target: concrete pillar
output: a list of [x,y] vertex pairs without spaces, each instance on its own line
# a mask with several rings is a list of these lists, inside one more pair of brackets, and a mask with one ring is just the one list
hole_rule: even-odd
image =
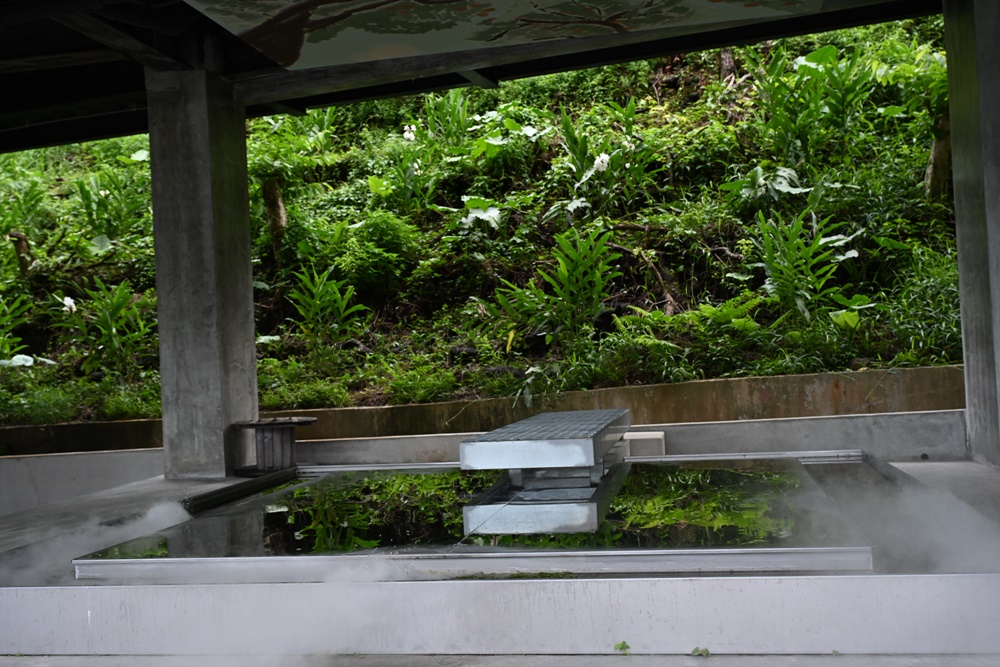
[[968,444],[974,459],[1000,465],[1000,374],[997,363],[1000,358],[1000,43],[995,35],[1000,23],[1000,4],[993,0],[945,0],[946,44],[948,59],[954,178],[966,390]]
[[257,399],[244,111],[218,76],[202,70],[161,72],[146,70],[150,135],[165,463],[167,478],[222,478],[235,467],[248,463],[253,433],[232,427],[232,423],[258,418]]

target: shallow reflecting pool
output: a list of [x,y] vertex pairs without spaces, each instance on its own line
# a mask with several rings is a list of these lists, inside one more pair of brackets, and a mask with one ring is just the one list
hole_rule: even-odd
[[[387,579],[535,574],[709,573],[759,571],[870,571],[872,559],[870,546],[796,459],[759,461],[670,462],[633,464],[597,532],[548,535],[463,535],[462,507],[495,485],[504,473],[452,471],[339,472],[318,480],[294,483],[203,514],[184,524],[76,560],[78,576],[94,578],[134,578],[157,581],[207,580],[209,570],[225,580],[310,580],[325,576],[368,576]],[[532,502],[514,490],[510,502]],[[219,568],[228,561],[228,573]]]

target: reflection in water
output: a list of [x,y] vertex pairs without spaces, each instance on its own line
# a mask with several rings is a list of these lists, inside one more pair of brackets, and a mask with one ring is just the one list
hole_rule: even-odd
[[[598,532],[547,535],[489,536],[477,535],[467,539],[468,543],[493,546],[571,547],[641,547],[652,548],[769,545],[780,545],[793,536],[801,510],[795,506],[802,477],[775,463],[736,466],[731,461],[724,467],[644,464],[634,466]],[[269,506],[263,534],[268,554],[323,553],[392,546],[453,544],[463,538],[462,506],[496,480],[497,473],[453,472],[428,474],[373,473],[346,483],[337,478],[293,491]]]

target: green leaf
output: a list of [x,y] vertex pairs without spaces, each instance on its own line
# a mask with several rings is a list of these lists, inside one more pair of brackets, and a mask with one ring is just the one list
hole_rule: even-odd
[[102,234],[97,236],[91,240],[90,245],[91,252],[95,254],[101,254],[110,250],[113,245],[111,241],[107,236]]
[[388,197],[394,191],[394,187],[387,181],[377,176],[368,176],[368,184],[370,191],[374,194],[384,197]]
[[842,310],[828,313],[835,325],[843,329],[850,330],[855,330],[859,327],[860,319],[860,314],[855,310]]
[[878,109],[878,112],[883,115],[889,117],[893,117],[905,114],[906,108],[901,106],[895,105],[894,105]]
[[504,127],[511,131],[516,132],[522,132],[522,126],[518,123],[512,119],[508,118],[504,118],[503,123]]
[[838,58],[838,51],[836,47],[832,45],[826,45],[809,54],[805,57],[806,61],[815,64],[823,65],[837,62]]
[[885,237],[873,237],[877,244],[887,249],[902,250],[910,249],[908,245],[899,241]]
[[492,206],[496,206],[497,202],[495,200],[474,196],[463,196],[462,199],[467,209],[486,209]]

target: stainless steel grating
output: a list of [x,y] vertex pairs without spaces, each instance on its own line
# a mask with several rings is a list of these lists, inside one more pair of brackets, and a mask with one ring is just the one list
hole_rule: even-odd
[[630,426],[630,412],[626,409],[554,412],[540,414],[530,418],[463,441],[460,446],[461,468],[466,469],[509,469],[581,467],[596,465],[610,448],[619,441]]

